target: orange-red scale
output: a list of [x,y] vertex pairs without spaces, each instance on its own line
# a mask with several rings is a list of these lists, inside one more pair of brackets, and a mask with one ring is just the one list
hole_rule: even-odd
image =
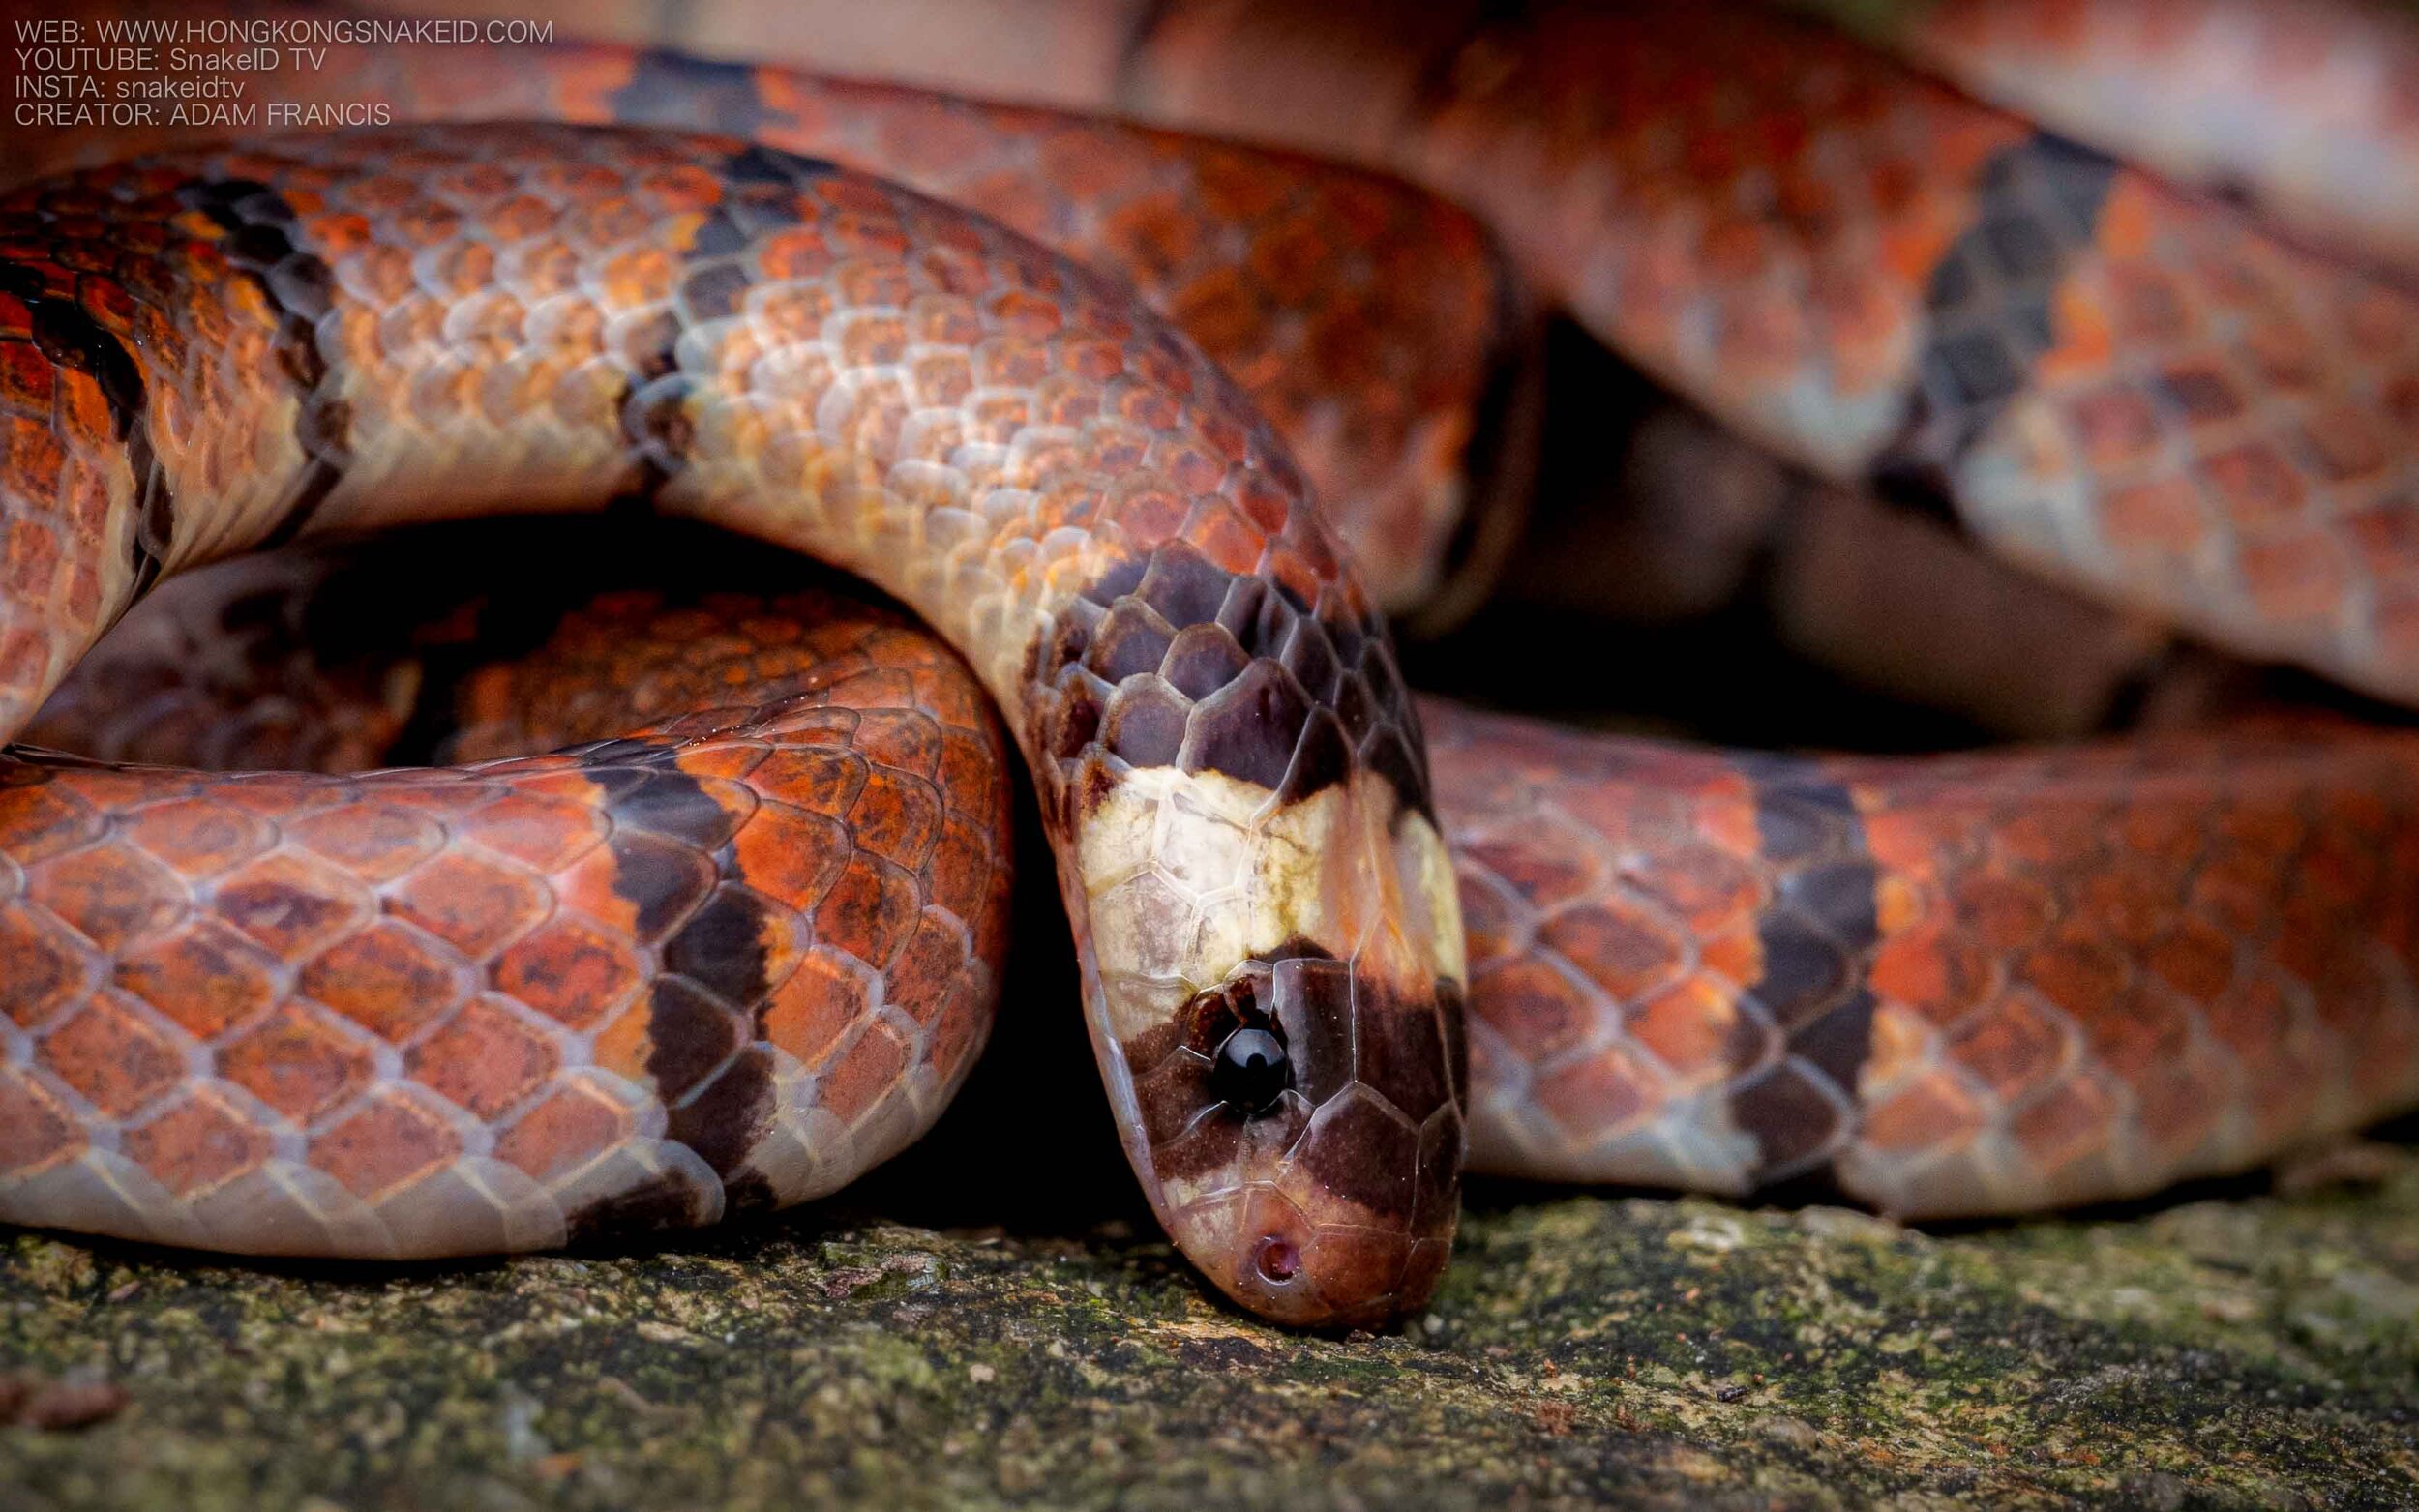
[[[711,73],[625,49],[573,44],[526,49],[342,49],[280,86],[295,103],[378,99],[400,120],[538,119],[729,129],[733,108],[755,116],[749,138],[873,171],[985,214],[1126,280],[1221,363],[1282,433],[1357,546],[1377,596],[1397,610],[1420,609],[1463,572],[1484,576],[1484,552],[1505,539],[1517,477],[1473,477],[1473,449],[1490,381],[1517,385],[1529,353],[1485,234],[1469,217],[1389,179],[1293,156],[1209,143],[1102,120],[995,106],[775,68]],[[400,179],[347,192],[356,210],[378,214],[386,279],[369,283],[392,311],[419,275],[403,254],[408,245],[449,240],[455,215]],[[24,176],[199,139],[192,130],[115,128],[35,140],[11,171]],[[582,235],[606,239],[614,221],[706,210],[716,197],[707,177],[650,183],[657,204],[642,208],[611,182],[563,187],[563,197],[584,200]],[[509,235],[536,235],[551,211],[538,196],[482,205],[482,222]],[[491,287],[487,249],[474,243],[440,275],[463,295]],[[314,223],[314,242],[335,252],[373,239],[357,213]],[[615,304],[672,276],[659,260],[630,267]],[[433,187],[486,199],[475,168]],[[525,395],[492,397],[508,409],[544,394],[531,373]],[[1476,517],[1484,548],[1455,538]],[[493,314],[499,334],[512,329],[509,299]],[[464,371],[461,398],[475,398],[479,381]],[[794,272],[768,252],[768,273]],[[822,255],[801,236],[798,257]]]
[[[1777,964],[1769,928],[1804,865],[1776,853],[1767,793],[1818,777],[1850,799],[1830,851],[1869,862],[1870,936],[1858,939],[1855,901],[1823,918],[1841,945],[1830,1003],[1870,999],[1870,1028],[1815,1169],[1862,1199],[1906,1214],[1997,1210],[2123,1195],[2263,1157],[2314,1131],[2352,1125],[2411,1098],[2419,1047],[2411,976],[2419,955],[2419,755],[2408,738],[2322,724],[2029,756],[1786,763],[1578,734],[1430,702],[1440,796],[1470,930],[1473,1129],[1481,1164],[1509,1171],[1745,1187],[1777,1173],[1750,1155],[1715,1157],[1741,1090],[1804,1050],[1764,997]],[[955,783],[998,786],[1000,752],[956,726],[860,720],[854,755],[812,746],[743,757],[715,745],[680,760],[693,775],[769,789],[732,842],[749,884],[776,896],[821,895],[816,940],[758,1011],[763,1037],[805,1064],[830,1064],[822,1094],[851,1116],[900,1072],[907,1052],[886,1032],[833,1052],[870,1011],[860,984],[823,946],[892,962],[891,991],[941,1017],[935,1055],[963,1056],[979,1035],[980,1011],[954,984],[964,959],[942,934],[887,909],[868,858],[930,876],[948,910],[975,907],[963,889],[1006,840],[933,801]],[[647,1074],[642,956],[630,904],[612,890],[595,808],[520,789],[453,822],[455,831],[582,883],[552,919],[496,950],[486,989],[414,1042],[410,1079],[491,1120],[560,1068],[521,1009],[597,1034],[596,1063],[622,1076]],[[616,701],[696,697],[695,679],[646,675],[670,651],[632,632],[640,622],[702,659],[753,645],[756,668],[815,680],[816,637],[772,612],[719,619],[609,595],[527,663],[499,658],[462,680],[460,754],[500,752],[592,732]],[[236,1082],[283,1067],[298,1117],[320,1119],[370,1081],[305,1019],[275,1014],[270,977],[229,968],[242,944],[207,920],[128,962],[159,973],[196,1037],[228,1039],[221,1073]],[[536,1172],[576,1161],[627,1125],[611,1101],[570,1077],[560,1094],[523,1113],[497,1146]],[[179,803],[149,811],[179,870],[233,876],[252,827]],[[388,842],[348,858],[406,900],[416,878],[454,875],[433,820],[387,808]],[[173,1074],[130,1047],[127,1022],[103,1014],[79,1029],[116,1078]],[[91,745],[97,701],[72,683],[41,735]],[[66,967],[19,979],[20,1019],[75,993]],[[194,1110],[151,1141],[163,1171],[205,1169],[165,1136],[205,1115]],[[223,684],[187,691],[227,714],[259,690]],[[381,937],[355,913],[341,920],[347,945]]]
[[[0,1004],[30,1037],[39,1077],[0,1068],[0,1162],[13,1181],[41,1175],[105,1142],[182,1202],[231,1191],[285,1154],[333,1178],[371,1209],[474,1156],[506,1164],[539,1184],[567,1180],[662,1119],[623,1087],[673,1102],[722,1056],[780,1055],[820,1080],[821,1109],[845,1131],[897,1093],[910,1061],[927,1065],[940,1097],[956,1084],[988,1026],[1006,914],[1004,755],[986,704],[949,655],[884,617],[821,601],[673,609],[631,596],[593,608],[541,663],[492,669],[466,688],[461,747],[556,745],[608,729],[697,739],[670,760],[722,815],[680,837],[643,836],[649,859],[712,878],[720,846],[725,881],[762,903],[756,998],[700,1012],[735,1013],[724,1036],[649,1003],[669,926],[644,927],[613,845],[615,800],[592,764],[557,756],[449,773],[190,778],[164,798],[160,781],[95,767],[16,767],[0,794],[0,846],[26,875],[22,900],[0,903],[11,969]],[[898,1022],[872,1010],[871,993],[906,1010]],[[317,1248],[298,1217],[293,1247]],[[399,1220],[393,1249],[417,1247]]]
[[[1787,764],[1837,786],[1872,870],[1868,937],[1853,905],[1829,919],[1849,973],[1838,1000],[1870,999],[1866,1053],[1836,1090],[1846,1116],[1826,1148],[1827,1174],[1858,1198],[1907,1215],[1995,1211],[2145,1193],[2189,1175],[2248,1165],[2317,1131],[2354,1127],[2419,1095],[2419,746],[2409,736],[2315,722],[2043,754]],[[1672,1180],[1679,1151],[1698,1151],[1700,1179],[1742,1188],[1773,1174],[1750,1157],[1719,1161],[1722,1107],[1798,1048],[1759,999],[1774,965],[1758,929],[1789,892],[1792,869],[1754,829],[1755,793],[1784,769],[1635,741],[1595,739],[1429,704],[1441,796],[1471,922],[1475,1162],[1536,1172],[1583,1169],[1602,1177]]]

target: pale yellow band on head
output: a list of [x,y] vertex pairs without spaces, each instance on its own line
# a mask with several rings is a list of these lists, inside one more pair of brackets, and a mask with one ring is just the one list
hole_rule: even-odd
[[1366,773],[1302,799],[1279,804],[1268,788],[1217,773],[1146,767],[1127,772],[1079,827],[1077,852],[1110,1034],[1121,1043],[1159,1026],[1192,993],[1225,979],[1239,964],[1299,938],[1355,964],[1357,970],[1413,995],[1426,993],[1440,975],[1460,982],[1467,972],[1454,875],[1443,841],[1424,815],[1400,815],[1394,788]]

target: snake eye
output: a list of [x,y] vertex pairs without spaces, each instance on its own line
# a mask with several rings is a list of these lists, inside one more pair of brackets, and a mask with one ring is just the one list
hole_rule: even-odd
[[1241,1027],[1230,1034],[1217,1051],[1210,1075],[1210,1089],[1232,1109],[1248,1116],[1267,1109],[1292,1082],[1291,1069],[1285,1047],[1276,1035],[1258,1027]]

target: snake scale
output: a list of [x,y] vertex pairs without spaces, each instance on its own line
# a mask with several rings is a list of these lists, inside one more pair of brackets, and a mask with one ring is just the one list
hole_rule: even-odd
[[[1907,1216],[2010,1211],[2148,1191],[2369,1120],[2419,1097],[2419,741],[2332,717],[2062,749],[1897,760],[1735,755],[1592,735],[1410,695],[1385,619],[1482,583],[1523,466],[1525,301],[1473,220],[1384,176],[1090,119],[599,45],[463,62],[411,113],[620,124],[433,124],[195,146],[88,133],[74,156],[147,155],[24,184],[0,196],[0,729],[90,736],[110,718],[106,669],[194,658],[257,592],[162,599],[125,628],[181,649],[70,667],[157,579],[237,551],[425,519],[641,503],[818,556],[881,586],[937,633],[821,595],[611,598],[568,612],[443,689],[444,769],[210,775],[15,752],[0,776],[0,1218],[251,1253],[435,1255],[529,1248],[822,1195],[916,1137],[964,1077],[1000,993],[1009,744],[1031,770],[1080,958],[1088,1023],[1132,1165],[1178,1247],[1245,1307],[1299,1324],[1367,1323],[1419,1305],[1450,1248],[1460,1168],[1740,1191],[1807,1174]],[[1926,489],[1996,547],[2252,654],[2296,660],[2384,698],[2417,692],[2419,308],[2404,284],[1937,85],[1809,23],[1747,12],[1659,17],[1587,7],[1492,8],[1387,34],[1363,12],[1150,6],[1092,104],[1370,162],[1469,203],[1540,293],[1730,424],[1825,473]],[[387,689],[351,699],[355,722],[425,716]],[[2319,216],[2329,244],[2394,253]]]

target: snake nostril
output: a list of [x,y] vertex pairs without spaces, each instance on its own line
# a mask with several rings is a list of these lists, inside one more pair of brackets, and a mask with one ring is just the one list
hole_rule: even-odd
[[1219,1047],[1210,1072],[1210,1090],[1232,1109],[1247,1115],[1267,1110],[1292,1083],[1292,1071],[1284,1044],[1275,1034],[1261,1028],[1245,1027],[1235,1030]]
[[1289,1284],[1300,1269],[1299,1252],[1291,1242],[1277,1235],[1264,1237],[1257,1248],[1254,1263],[1259,1275],[1268,1282],[1276,1285]]

